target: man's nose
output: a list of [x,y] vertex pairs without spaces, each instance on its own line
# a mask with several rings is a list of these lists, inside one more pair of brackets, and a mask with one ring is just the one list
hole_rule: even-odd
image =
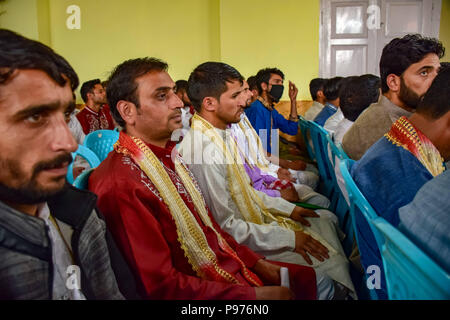
[[64,117],[61,116],[61,119],[55,120],[55,126],[51,144],[52,151],[58,152],[62,151],[67,152],[74,152],[78,149],[78,144],[74,138],[69,128],[64,120]]

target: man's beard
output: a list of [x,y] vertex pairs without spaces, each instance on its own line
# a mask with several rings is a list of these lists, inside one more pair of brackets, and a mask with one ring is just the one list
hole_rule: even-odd
[[[51,189],[42,188],[36,180],[37,176],[41,171],[61,166],[63,163],[72,161],[72,157],[70,153],[65,153],[52,160],[38,163],[33,169],[33,173],[30,179],[24,183],[23,183],[17,188],[10,187],[0,182],[0,200],[12,203],[25,204],[35,204],[47,201],[50,198],[64,191],[67,187],[66,183],[64,183],[59,187]],[[15,178],[24,177],[25,175],[15,161],[0,160],[0,166],[1,170],[8,170]]]
[[401,83],[399,95],[399,99],[408,107],[414,109],[416,109],[418,105],[422,98],[422,96],[420,96],[415,92],[408,87],[404,81],[403,77],[400,77]]

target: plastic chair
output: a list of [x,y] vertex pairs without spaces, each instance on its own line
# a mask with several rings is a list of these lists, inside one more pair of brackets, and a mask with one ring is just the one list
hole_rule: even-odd
[[312,161],[315,161],[316,159],[315,157],[314,146],[313,146],[310,134],[310,126],[309,121],[304,118],[300,115],[299,116],[299,125],[307,150],[309,156]]
[[79,189],[85,190],[88,189],[88,182],[90,175],[94,170],[94,168],[84,170],[75,180],[74,179],[73,186]]
[[[375,211],[364,196],[356,185],[350,174],[350,170],[355,161],[350,159],[343,159],[340,163],[341,172],[345,182],[345,186],[347,191],[350,203],[350,216],[352,221],[353,229],[358,247],[360,247],[360,235],[356,223],[356,208],[358,208],[360,212],[367,222],[375,238],[378,248],[381,253],[381,248],[384,240],[378,230],[373,226],[373,220],[379,217],[378,216]],[[373,300],[379,299],[375,291],[376,290],[369,290],[370,295]]]
[[330,210],[334,211],[337,202],[337,198],[335,194],[334,189],[333,177],[330,168],[328,153],[328,143],[327,136],[329,133],[319,125],[314,122],[309,121],[309,125],[310,129],[311,137],[315,152],[315,156],[320,176],[323,182],[323,188],[322,192],[325,196],[329,198],[331,202]]
[[82,145],[78,145],[78,149],[74,152],[73,151],[72,156],[73,162],[69,165],[68,170],[66,177],[68,182],[71,184],[74,182],[73,173],[73,164],[76,156],[80,156],[84,158],[92,168],[93,168],[97,167],[100,163],[100,161],[94,152]]
[[330,165],[330,170],[334,187],[334,193],[337,200],[334,213],[336,214],[339,220],[340,227],[347,236],[343,244],[345,252],[349,254],[351,252],[353,243],[353,235],[352,220],[350,216],[350,212],[348,196],[342,176],[339,165],[341,161],[348,158],[341,145],[333,142],[330,135],[327,135],[328,145],[331,154],[328,162]]
[[118,140],[119,136],[119,132],[114,130],[98,130],[88,134],[85,139],[83,145],[91,150],[96,154],[100,161],[103,161],[113,149],[114,143]]
[[447,273],[403,234],[380,216],[372,221],[375,227],[383,238],[383,242],[381,253],[385,272],[388,296],[390,300],[445,300],[450,299],[450,275]]

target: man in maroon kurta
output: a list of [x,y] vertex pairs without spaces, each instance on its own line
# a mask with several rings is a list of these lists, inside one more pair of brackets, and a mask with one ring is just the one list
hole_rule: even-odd
[[[115,149],[92,174],[89,181],[89,188],[98,195],[98,206],[104,214],[107,224],[124,255],[133,270],[143,296],[153,299],[285,299],[295,297],[299,299],[316,299],[316,278],[313,268],[268,261],[245,246],[240,245],[219,227],[208,209],[206,210],[213,226],[207,226],[200,217],[190,195],[175,168],[174,159],[182,161],[176,151],[174,143],[170,141],[170,135],[176,129],[181,127],[181,115],[180,108],[184,106],[173,91],[174,83],[166,71],[167,65],[162,61],[151,58],[128,60],[117,67],[109,79],[108,94],[110,105],[119,111],[113,114],[121,114],[114,120],[126,129],[121,134]],[[142,165],[123,149],[132,137],[141,139],[161,163],[182,199],[200,227],[207,241],[208,246],[214,252],[218,266],[236,278],[237,283],[231,283],[224,280],[213,281],[205,279],[197,275],[180,244],[174,217],[163,200],[159,190],[142,169]],[[285,287],[280,287],[280,265],[289,267],[289,271],[291,291]],[[219,244],[218,237],[213,228],[218,232],[236,254],[231,254]],[[264,284],[260,286],[251,279]],[[126,94],[127,86],[131,92]]]
[[76,116],[82,127],[85,134],[98,130],[105,129],[113,130],[115,127],[114,122],[111,115],[109,106],[106,103],[106,93],[99,79],[84,82],[80,90],[81,96],[85,103],[84,107]]

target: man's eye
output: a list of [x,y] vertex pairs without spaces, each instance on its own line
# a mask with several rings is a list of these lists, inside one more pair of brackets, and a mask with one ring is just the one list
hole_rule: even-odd
[[428,71],[423,71],[419,74],[423,76],[424,76],[428,75]]
[[35,114],[34,114],[28,117],[26,120],[31,123],[39,123],[43,118],[42,114],[38,113],[37,113]]
[[166,98],[166,94],[161,94],[156,97],[161,100],[162,100]]

